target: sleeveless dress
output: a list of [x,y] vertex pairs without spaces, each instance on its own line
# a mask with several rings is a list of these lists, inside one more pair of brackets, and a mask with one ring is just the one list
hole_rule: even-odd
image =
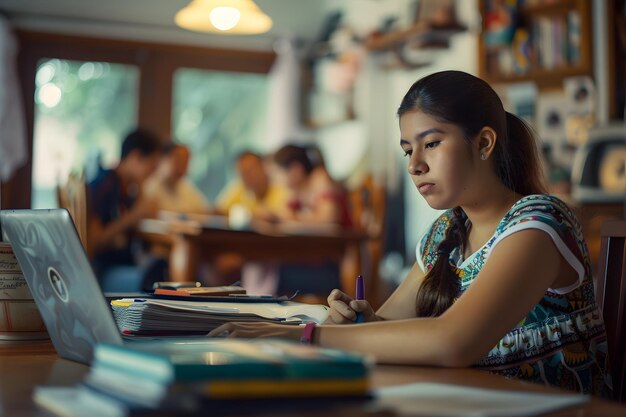
[[[542,230],[549,234],[560,253],[578,274],[578,281],[567,287],[547,290],[540,302],[474,366],[505,376],[550,385],[583,393],[609,397],[611,384],[608,363],[606,335],[601,313],[595,301],[594,287],[589,254],[579,222],[567,205],[557,198],[549,195],[529,195],[518,200],[502,219],[493,235],[485,245],[466,259],[462,258],[461,248],[457,247],[451,252],[449,260],[459,279],[459,298],[472,283],[487,260],[492,249],[506,237],[518,231],[531,228]],[[448,210],[437,219],[417,246],[417,261],[423,271],[431,270],[437,259],[437,246],[442,241],[454,215],[452,210]]]

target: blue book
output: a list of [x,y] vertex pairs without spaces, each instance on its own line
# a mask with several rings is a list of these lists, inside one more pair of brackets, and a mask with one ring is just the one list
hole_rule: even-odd
[[216,339],[214,343],[157,345],[148,352],[125,346],[102,344],[96,346],[91,370],[83,383],[92,390],[102,392],[124,401],[137,403],[145,407],[177,406],[210,400],[277,398],[346,397],[365,397],[368,392],[368,375],[371,362],[363,356],[334,349],[323,348],[278,340],[264,339],[247,340],[237,339]]
[[166,344],[150,346],[146,345],[136,348],[120,345],[100,344],[95,347],[92,368],[102,368],[166,383],[220,379],[239,380],[253,379],[278,380],[313,379],[363,378],[367,375],[369,363],[367,359],[360,355],[339,350],[303,345],[298,343],[267,339],[244,340],[240,339],[217,339],[212,343],[197,343]]

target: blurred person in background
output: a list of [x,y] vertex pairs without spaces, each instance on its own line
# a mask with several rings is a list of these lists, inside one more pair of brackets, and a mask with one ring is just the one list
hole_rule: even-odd
[[308,224],[330,224],[348,228],[352,227],[352,222],[349,211],[346,192],[343,186],[332,178],[326,170],[321,152],[315,146],[300,146],[292,144],[288,144],[279,149],[274,155],[273,159],[284,175],[289,192],[287,207],[283,220],[291,220]]
[[92,255],[92,264],[103,290],[107,292],[140,291],[145,287],[151,287],[151,280],[163,280],[167,263],[161,259],[149,259],[139,262],[139,245],[134,237],[135,228],[142,219],[156,217],[158,209],[157,201],[141,194],[141,185],[155,170],[160,158],[162,145],[159,137],[147,130],[137,129],[127,134],[122,144],[120,163],[115,168],[102,170],[88,186],[88,240]]
[[156,200],[159,210],[183,213],[207,213],[210,207],[208,201],[200,191],[186,176],[188,169],[190,154],[189,148],[184,145],[170,142],[164,146],[162,156],[155,172],[144,182],[143,191],[145,196]]
[[236,157],[236,170],[239,178],[229,185],[221,192],[216,201],[216,212],[226,215],[235,206],[242,206],[249,210],[252,217],[271,221],[282,215],[286,205],[287,191],[285,187],[273,181],[269,173],[263,157],[259,154],[251,151],[244,151]]
[[[228,216],[232,226],[237,227],[245,227],[250,220],[255,219],[274,222],[283,215],[287,205],[287,189],[282,185],[273,181],[263,156],[249,149],[240,153],[235,160],[237,179],[225,187],[216,199],[214,213]],[[220,285],[231,284],[235,281],[241,280],[241,285],[251,294],[273,294],[276,290],[277,276],[275,264],[267,262],[246,262],[238,253],[227,253],[219,256],[215,261],[207,279],[211,283]]]
[[[322,154],[316,146],[301,146],[293,144],[287,144],[276,151],[272,159],[283,175],[289,190],[287,209],[283,212],[282,221],[300,223],[305,231],[310,225],[318,227],[328,225],[334,230],[350,229],[352,225],[345,188],[330,176],[325,167]],[[326,294],[334,288],[340,287],[340,265],[336,262],[331,261],[323,263],[284,263],[279,266],[276,293],[281,294],[292,294],[296,291],[303,295],[318,295]]]

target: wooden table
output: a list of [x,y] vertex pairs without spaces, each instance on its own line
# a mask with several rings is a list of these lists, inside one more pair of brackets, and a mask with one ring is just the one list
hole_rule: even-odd
[[[37,408],[31,399],[33,387],[40,385],[73,385],[81,381],[88,370],[87,366],[58,358],[49,341],[32,341],[28,342],[0,342],[0,415],[14,417],[24,417],[48,415]],[[563,392],[555,389],[505,378],[471,369],[459,369],[404,366],[379,366],[374,368],[371,380],[371,387],[376,388],[416,382],[432,382],[470,386],[475,387],[532,392],[554,393]],[[551,417],[626,416],[626,405],[593,398],[592,400],[582,405],[544,414]],[[341,417],[362,415],[377,416],[393,416],[393,413],[373,410],[371,406],[357,405],[352,407],[352,412],[341,413]],[[315,412],[308,412],[298,409],[286,415],[303,416],[315,416]],[[331,411],[323,413],[323,417],[332,417],[340,413]],[[266,410],[260,410],[259,415],[272,415]]]
[[252,227],[240,230],[213,224],[194,218],[183,220],[160,220],[152,219],[143,221],[139,228],[144,238],[152,242],[170,245],[170,274],[173,281],[184,282],[194,282],[200,260],[210,261],[225,253],[238,253],[245,261],[296,262],[319,262],[336,261],[340,263],[341,271],[342,289],[348,293],[354,295],[356,276],[363,272],[361,250],[367,239],[364,233],[320,227],[299,230],[295,227],[274,226],[266,223],[255,223]]

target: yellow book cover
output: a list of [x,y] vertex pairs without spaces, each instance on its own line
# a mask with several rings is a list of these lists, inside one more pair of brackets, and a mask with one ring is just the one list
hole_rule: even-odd
[[313,397],[358,396],[368,394],[368,378],[349,378],[346,379],[277,380],[265,379],[253,380],[227,380],[207,382],[202,393],[208,398],[215,399],[241,399],[266,398]]

